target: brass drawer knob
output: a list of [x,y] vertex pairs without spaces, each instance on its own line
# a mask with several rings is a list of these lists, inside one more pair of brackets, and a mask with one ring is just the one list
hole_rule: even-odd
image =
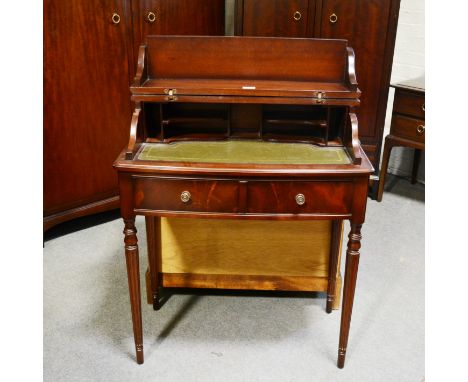
[[152,23],[154,23],[156,19],[156,15],[155,13],[150,11],[150,12],[147,13],[147,17],[146,18],[147,22]]
[[297,205],[304,205],[305,203],[305,196],[302,194],[300,193],[296,195],[295,198]]
[[418,125],[417,129],[415,130],[417,130],[417,134],[419,135],[423,135],[425,131],[425,126],[423,125]]
[[296,11],[293,16],[293,17],[295,21],[299,21],[302,17],[302,16],[301,12],[297,11]]
[[112,22],[117,25],[118,24],[119,24],[121,19],[119,14],[115,13],[114,12],[111,18]]
[[186,203],[190,201],[191,197],[191,195],[189,191],[184,191],[182,192],[180,197],[182,202]]
[[330,15],[329,19],[330,23],[336,23],[338,19],[337,15],[334,13]]

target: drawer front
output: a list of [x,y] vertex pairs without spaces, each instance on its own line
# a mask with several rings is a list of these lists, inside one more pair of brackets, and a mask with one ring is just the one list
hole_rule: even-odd
[[346,214],[350,213],[353,191],[353,183],[350,181],[319,181],[309,182],[295,181],[275,182],[260,181],[256,182],[249,182],[247,194],[247,213],[290,213],[294,214],[309,213],[327,213]]
[[390,132],[393,135],[404,138],[423,143],[425,142],[425,128],[424,121],[412,118],[410,118],[398,115],[393,115],[392,120]]
[[142,209],[179,211],[216,212],[237,212],[238,198],[238,182],[232,181],[225,181],[189,179],[183,179],[145,178],[141,177],[134,180],[135,209]]
[[418,94],[398,89],[397,88],[395,95],[393,109],[393,113],[403,114],[422,119],[426,118],[425,117],[425,99],[424,94]]

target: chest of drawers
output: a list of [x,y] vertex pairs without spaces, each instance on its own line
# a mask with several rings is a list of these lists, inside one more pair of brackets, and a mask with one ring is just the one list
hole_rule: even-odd
[[398,146],[414,148],[414,154],[412,176],[412,183],[416,183],[417,170],[419,165],[421,150],[424,150],[425,144],[425,101],[424,78],[418,79],[394,85],[395,93],[390,131],[389,135],[386,137],[385,142],[377,196],[378,201],[382,200],[383,193],[390,155],[393,147]]

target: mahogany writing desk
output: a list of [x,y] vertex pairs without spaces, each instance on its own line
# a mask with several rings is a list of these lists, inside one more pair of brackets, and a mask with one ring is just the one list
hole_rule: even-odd
[[[119,177],[122,216],[124,220],[125,247],[137,361],[143,364],[143,349],[138,249],[135,222],[136,214],[145,215],[152,232],[160,217],[297,220],[331,220],[337,223],[349,218],[351,225],[347,250],[338,359],[338,367],[344,366],[358,264],[362,225],[364,221],[369,177],[374,170],[359,144],[357,119],[353,110],[359,103],[359,92],[354,71],[354,53],[345,40],[266,38],[149,36],[140,51],[137,75],[131,88],[132,98],[136,106],[132,119],[128,146],[114,163]],[[150,255],[151,284],[158,286],[160,274],[156,259]],[[329,262],[336,268],[337,257],[333,255]],[[333,288],[334,276],[329,275],[329,283]],[[157,238],[152,236],[150,245],[156,245]],[[327,311],[331,313],[331,304],[327,299]],[[157,306],[158,296],[153,297]]]

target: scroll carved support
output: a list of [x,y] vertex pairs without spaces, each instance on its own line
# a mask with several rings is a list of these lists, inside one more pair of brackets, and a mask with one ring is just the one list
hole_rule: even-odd
[[132,86],[135,87],[141,86],[147,78],[147,72],[146,45],[141,45],[139,48],[138,56],[137,69],[136,74],[134,78]]
[[127,270],[131,307],[136,354],[137,363],[140,364],[144,363],[142,325],[140,287],[139,266],[139,260],[137,233],[135,226],[135,217],[127,219],[124,219],[125,227],[123,232],[125,236],[124,240],[125,244],[125,251]]
[[351,222],[351,230],[348,237],[349,237],[346,255],[346,264],[344,286],[342,309],[339,344],[337,365],[340,369],[344,367],[346,353],[350,326],[354,297],[357,275],[360,254],[359,250],[361,246],[361,229],[362,225]]
[[349,112],[349,129],[348,136],[344,138],[347,140],[346,144],[350,153],[353,158],[353,164],[360,165],[362,161],[361,149],[360,142],[358,136],[358,120],[356,114],[353,112]]
[[137,148],[137,144],[138,128],[140,121],[141,105],[138,101],[135,106],[135,110],[132,116],[129,140],[127,148],[125,155],[125,159],[129,160],[133,159],[135,153]]

